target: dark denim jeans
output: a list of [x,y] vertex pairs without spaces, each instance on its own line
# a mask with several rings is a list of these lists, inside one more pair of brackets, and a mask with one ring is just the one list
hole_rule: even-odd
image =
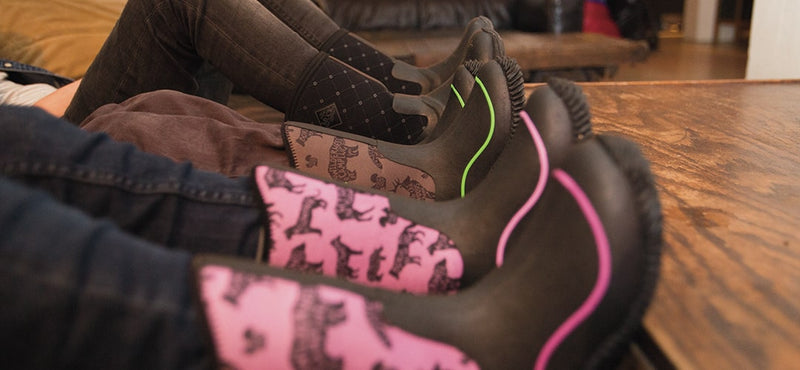
[[190,257],[187,252],[165,249],[126,234],[107,221],[93,219],[76,209],[57,202],[47,194],[0,176],[0,301],[0,341],[3,347],[3,369],[107,368],[112,369],[190,369],[211,368],[210,352],[201,335],[199,314],[193,303],[188,282]]
[[261,4],[315,48],[320,49],[330,36],[337,32],[340,28],[329,16],[310,0],[258,0]]
[[88,133],[34,108],[0,107],[0,296],[0,341],[3,345],[3,368],[211,368],[210,352],[200,332],[198,313],[191,298],[189,263],[193,252],[209,251],[254,256],[260,220],[248,179],[235,180],[193,169],[189,164],[178,164],[164,158],[139,152],[130,145],[113,142],[105,135]]
[[15,179],[29,186],[45,190],[61,203],[80,209],[91,217],[108,219],[125,231],[157,244],[193,252],[213,252],[250,257],[255,257],[260,226],[260,214],[250,178],[231,179],[218,174],[196,170],[188,163],[178,163],[166,158],[141,152],[131,145],[115,142],[106,135],[89,133],[34,108],[0,107],[0,173],[5,177]]
[[116,25],[87,72],[65,116],[70,122],[79,123],[95,109],[107,103],[118,103],[137,94],[162,89],[171,89],[196,95],[201,88],[196,77],[204,62],[208,62],[240,88],[266,104],[280,110],[287,109],[297,84],[318,51],[265,7],[254,0],[129,0]]

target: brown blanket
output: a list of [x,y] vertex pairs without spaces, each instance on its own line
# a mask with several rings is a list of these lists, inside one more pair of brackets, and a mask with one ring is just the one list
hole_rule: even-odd
[[289,165],[281,135],[280,122],[260,123],[245,117],[228,107],[205,99],[173,91],[161,90],[136,96],[118,104],[108,104],[99,108],[82,122],[81,127],[87,131],[107,133],[117,141],[132,143],[143,151],[164,156],[177,161],[190,161],[199,169],[221,173],[231,177],[247,175],[254,166],[267,163]]

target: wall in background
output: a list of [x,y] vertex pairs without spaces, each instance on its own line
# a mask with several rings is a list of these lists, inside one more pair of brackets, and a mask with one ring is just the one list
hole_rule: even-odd
[[746,79],[795,79],[800,78],[800,28],[797,23],[800,18],[800,0],[755,0],[754,4],[748,53],[749,53],[746,75]]
[[719,0],[685,0],[683,10],[683,29],[684,37],[687,41],[707,43],[713,42],[714,34],[714,27],[716,22]]

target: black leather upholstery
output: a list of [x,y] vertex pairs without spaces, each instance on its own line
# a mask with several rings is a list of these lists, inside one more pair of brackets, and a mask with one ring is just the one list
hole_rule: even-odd
[[[315,0],[341,26],[352,31],[393,29],[400,30],[425,30],[447,28],[462,28],[474,17],[482,15],[488,18],[493,22],[496,29],[515,29],[536,32],[554,32],[553,25],[559,25],[562,32],[581,31],[583,12],[583,0],[562,0],[558,1],[538,0],[364,0]],[[547,18],[549,4],[559,4],[561,11],[551,13],[560,15],[560,19]]]

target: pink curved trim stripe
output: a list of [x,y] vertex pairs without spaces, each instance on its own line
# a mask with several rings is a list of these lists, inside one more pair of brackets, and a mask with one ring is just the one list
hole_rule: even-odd
[[534,370],[545,370],[551,356],[562,342],[572,332],[597,308],[607,291],[611,276],[611,251],[605,230],[595,209],[586,195],[574,179],[561,169],[554,169],[553,175],[572,195],[581,209],[592,231],[596,245],[598,257],[598,270],[596,283],[590,294],[580,307],[554,332],[544,345],[537,358]]
[[549,161],[547,151],[541,136],[527,112],[521,110],[520,116],[525,123],[537,149],[540,165],[540,175],[536,186],[532,194],[526,202],[513,216],[504,229],[499,239],[496,254],[496,264],[499,268],[503,264],[505,251],[509,238],[511,234],[521,220],[532,208],[538,201],[544,190],[548,178],[549,168]]

